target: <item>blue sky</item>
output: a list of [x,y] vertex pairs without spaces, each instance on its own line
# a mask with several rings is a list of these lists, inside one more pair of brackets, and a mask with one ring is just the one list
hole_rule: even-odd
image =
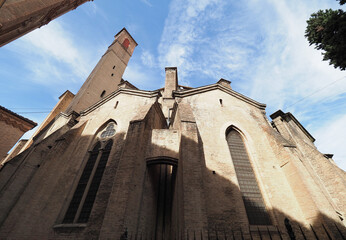
[[232,81],[232,89],[267,105],[267,116],[281,108],[285,112],[291,112],[316,139],[316,145],[321,152],[335,154],[334,159],[339,166],[346,170],[346,72],[337,69],[322,60],[321,53],[310,46],[304,36],[306,21],[312,12],[328,8],[341,8],[337,1],[333,0],[245,0],[145,0],[119,1],[93,0],[42,27],[0,48],[0,104],[7,108],[39,123],[44,119],[48,112],[56,103],[60,95],[67,89],[76,93],[112,41],[114,35],[125,26],[139,44],[134,53],[123,77],[141,89],[150,90],[162,87],[164,83],[164,66],[177,66],[180,84],[195,87],[214,83],[222,78]]

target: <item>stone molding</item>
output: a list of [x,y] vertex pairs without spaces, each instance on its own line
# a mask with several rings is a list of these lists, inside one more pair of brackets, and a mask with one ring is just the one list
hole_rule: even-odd
[[37,123],[36,123],[5,108],[1,106],[0,107],[0,121],[4,121],[7,124],[19,129],[24,132],[26,132],[37,126]]
[[158,97],[161,95],[159,91],[152,91],[138,90],[132,89],[120,88],[94,104],[89,107],[80,113],[81,116],[85,116],[99,107],[112,99],[120,94],[125,94],[143,97],[149,98]]
[[220,90],[232,96],[249,104],[256,107],[261,110],[265,110],[267,104],[263,104],[256,101],[237,92],[233,90],[218,83],[217,83],[209,85],[182,91],[173,91],[173,96],[182,98],[202,93],[215,90]]

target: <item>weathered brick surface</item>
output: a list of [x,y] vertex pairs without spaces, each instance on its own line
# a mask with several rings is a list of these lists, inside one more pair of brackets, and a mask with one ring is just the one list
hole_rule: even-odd
[[13,126],[4,122],[0,121],[0,126],[2,138],[1,136],[0,141],[0,161],[4,159],[7,155],[7,153],[12,147],[19,139],[24,133],[23,131],[18,128],[16,128]]
[[[229,240],[233,232],[237,238],[252,239],[280,239],[277,228],[281,231],[282,239],[289,239],[286,228],[288,218],[297,239],[303,239],[300,227],[308,239],[315,239],[311,226],[321,239],[328,239],[324,226],[333,239],[342,239],[335,226],[346,235],[344,225],[340,218],[345,210],[345,174],[315,149],[309,135],[296,120],[274,118],[274,128],[265,116],[265,106],[234,91],[224,81],[211,85],[193,89],[177,89],[175,68],[167,68],[167,91],[143,91],[127,84],[83,111],[78,118],[64,114],[55,119],[53,125],[44,133],[45,138],[37,139],[33,145],[6,164],[0,172],[0,238],[73,239],[119,239],[127,230],[130,238],[156,235],[156,239],[174,239],[179,235],[199,238],[202,233],[205,240],[208,234],[213,237],[227,235]],[[110,138],[114,142],[96,198],[87,224],[61,224],[71,200],[85,165],[96,142],[101,141],[101,149]],[[236,173],[226,139],[226,134],[230,128],[237,130],[241,135],[271,222],[268,226],[254,226],[249,224]],[[115,124],[116,134],[105,139],[100,135],[110,121]],[[93,87],[84,89],[77,99],[82,100]],[[98,69],[100,76],[109,70],[101,70],[102,63]],[[101,88],[95,88],[96,97]],[[101,61],[108,61],[105,56]]]

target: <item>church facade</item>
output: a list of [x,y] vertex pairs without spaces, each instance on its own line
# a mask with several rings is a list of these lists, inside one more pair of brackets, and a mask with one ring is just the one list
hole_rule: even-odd
[[272,121],[267,120],[265,110],[266,106],[231,89],[231,81],[221,79],[215,84],[194,88],[179,85],[177,68],[171,67],[165,68],[166,77],[164,88],[152,91],[141,90],[121,78],[137,43],[124,28],[117,35],[77,94],[64,103],[61,112],[49,118],[35,135],[24,151],[6,163],[0,172],[0,239],[234,239],[346,239],[344,215],[346,204],[345,172],[336,166],[330,155],[321,154],[313,144],[314,139],[292,114],[278,111],[271,115]]

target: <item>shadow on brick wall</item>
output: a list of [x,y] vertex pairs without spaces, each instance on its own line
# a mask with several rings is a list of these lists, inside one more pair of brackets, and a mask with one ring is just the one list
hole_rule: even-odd
[[[271,225],[250,226],[238,185],[207,166],[204,158],[203,143],[193,123],[188,123],[181,129],[182,133],[179,158],[174,171],[162,173],[147,166],[145,156],[151,137],[151,129],[163,128],[163,123],[155,123],[155,119],[147,119],[142,122],[131,123],[126,138],[123,133],[118,133],[114,138],[114,144],[88,222],[82,226],[66,226],[54,227],[60,223],[68,205],[88,156],[94,136],[81,136],[84,126],[70,131],[60,137],[51,136],[37,145],[30,148],[9,162],[0,172],[0,200],[1,206],[0,239],[16,239],[22,238],[33,239],[167,239],[292,239],[345,239],[346,231],[341,221],[336,221],[321,213],[311,225],[304,219],[295,219],[290,212],[284,212],[278,208],[268,209],[271,220]],[[170,173],[175,175],[168,184],[158,184],[159,179],[167,178]],[[168,155],[177,154],[168,150],[164,149]],[[166,195],[167,185],[171,188]],[[164,162],[156,162],[163,165],[168,163]],[[157,217],[163,214],[167,217]],[[164,197],[169,198],[163,201]]]

